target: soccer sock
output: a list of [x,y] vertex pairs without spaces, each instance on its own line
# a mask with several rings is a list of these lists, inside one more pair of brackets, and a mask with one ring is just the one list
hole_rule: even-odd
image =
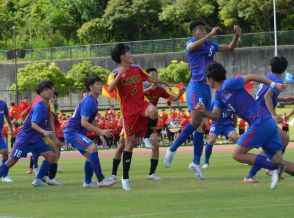
[[42,164],[36,177],[37,179],[41,179],[47,174],[50,169],[52,164],[48,161],[46,160],[44,160]]
[[98,152],[92,152],[94,153],[90,153],[89,157],[89,161],[92,168],[97,178],[98,182],[100,182],[105,178],[102,172],[102,171],[99,158],[98,156]]
[[123,179],[129,179],[129,171],[131,163],[132,156],[132,152],[124,151],[123,154]]
[[2,177],[6,177],[8,173],[9,169],[6,165],[7,164],[3,163],[0,168],[0,179]]
[[29,168],[33,169],[33,157],[31,155],[30,159],[30,163]]
[[261,155],[256,155],[256,157],[255,162],[253,166],[256,167],[263,168],[271,170],[273,170],[277,168],[276,164],[272,163],[274,162],[268,161],[267,161],[265,157]]
[[145,138],[149,138],[153,131],[157,123],[158,119],[153,120],[153,119],[148,118],[147,129],[146,128],[146,133],[144,137]]
[[[251,168],[247,176],[245,177],[248,178],[253,178],[261,168],[260,166],[256,166],[255,163]],[[261,162],[262,159],[263,160],[267,161],[267,157],[266,157],[262,155],[258,155],[257,154],[256,159],[259,158]]]
[[200,161],[202,154],[204,142],[203,137],[204,139],[204,133],[196,132],[195,132],[193,136],[194,153],[194,157],[193,161],[194,163],[199,165],[200,163]]
[[209,160],[211,156],[212,152],[213,145],[206,143],[205,150],[205,162],[203,162],[209,164]]
[[84,166],[85,178],[85,182],[86,184],[90,184],[92,182],[93,170],[91,166],[89,161],[87,160],[86,159]]
[[158,159],[150,159],[150,170],[149,175],[151,175],[155,173],[158,163]]
[[38,162],[39,156],[33,156],[32,160],[33,158],[33,162],[34,168],[38,168]]
[[53,163],[51,166],[50,170],[49,171],[49,176],[48,174],[49,178],[50,179],[54,179],[56,177],[57,169],[57,163]]
[[[7,171],[3,174],[3,178],[4,178],[8,175],[9,169],[7,169]],[[2,161],[2,165],[5,164],[5,162],[8,160],[3,158]]]
[[186,125],[181,132],[174,142],[173,142],[171,147],[170,150],[171,152],[175,152],[179,146],[185,142],[190,136],[193,131],[195,131],[195,127],[190,123]]
[[113,175],[117,175],[118,166],[119,166],[121,159],[117,159],[113,158],[112,174]]

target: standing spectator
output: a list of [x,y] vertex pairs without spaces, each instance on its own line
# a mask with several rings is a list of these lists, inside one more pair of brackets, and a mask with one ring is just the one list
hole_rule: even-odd
[[288,136],[289,130],[288,118],[286,114],[287,113],[283,113],[282,120],[282,129]]

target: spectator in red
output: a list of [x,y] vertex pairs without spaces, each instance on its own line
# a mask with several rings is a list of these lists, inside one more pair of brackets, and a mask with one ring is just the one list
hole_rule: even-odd
[[245,131],[245,120],[244,120],[240,118],[239,125],[239,135],[241,136]]
[[282,129],[288,136],[289,130],[288,117],[286,113],[283,113],[282,120]]

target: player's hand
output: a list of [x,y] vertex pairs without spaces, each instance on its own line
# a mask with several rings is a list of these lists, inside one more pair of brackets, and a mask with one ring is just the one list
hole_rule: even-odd
[[105,129],[101,130],[101,133],[100,134],[107,137],[111,137],[112,135],[112,130],[110,129]]
[[117,77],[121,78],[126,71],[125,67],[119,67],[119,69]]
[[63,144],[58,138],[55,134],[53,137],[53,142],[54,142],[56,146],[61,147],[63,146]]
[[276,83],[275,86],[275,88],[281,92],[287,91],[287,85],[286,84]]
[[273,118],[277,123],[282,123],[283,120],[282,117],[278,116],[279,115],[274,115]]
[[42,135],[46,137],[50,137],[53,133],[53,131],[49,131],[46,130],[42,131]]
[[211,36],[216,34],[217,31],[221,31],[221,28],[218,26],[214,27],[213,28],[209,34],[210,36],[211,34]]
[[234,25],[234,31],[235,35],[240,36],[242,31],[241,30],[240,26],[238,25]]
[[150,89],[153,90],[155,90],[157,86],[155,83],[151,83]]
[[204,104],[200,102],[200,104],[199,102],[196,106],[196,110],[198,110],[203,113],[206,111],[206,108]]

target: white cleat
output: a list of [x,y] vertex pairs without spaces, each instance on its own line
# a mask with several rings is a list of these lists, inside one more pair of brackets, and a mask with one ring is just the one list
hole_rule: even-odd
[[164,160],[164,165],[167,169],[168,168],[170,167],[175,154],[175,152],[170,151],[170,148],[167,148]]
[[152,174],[147,176],[148,180],[161,180],[161,177],[160,177],[155,174]]
[[198,165],[192,162],[192,163],[189,164],[189,169],[190,169],[194,172],[195,176],[202,180],[206,179],[205,178],[203,174],[202,175],[202,171],[200,165]]
[[13,180],[8,176],[2,178],[2,182],[9,183],[13,182]]
[[93,182],[92,182],[88,184],[89,183],[84,182],[83,185],[84,188],[99,188],[98,184]]
[[152,149],[153,147],[153,146],[149,138],[143,138],[143,142],[145,147],[149,149]]
[[271,189],[275,189],[279,181],[280,181],[281,175],[284,171],[285,169],[285,165],[281,163],[282,164],[279,164],[277,169],[272,171],[271,176],[271,183],[270,187]]
[[202,167],[202,169],[204,169],[208,168],[209,164],[208,163],[204,163]]
[[48,185],[59,186],[63,184],[58,180],[54,178],[52,179],[47,178],[46,182]]
[[128,179],[123,179],[123,176],[121,179],[122,188],[126,191],[130,191],[131,189],[130,184],[130,180]]
[[117,176],[115,175],[111,175],[109,178],[115,181],[117,181]]
[[97,185],[100,187],[109,187],[115,184],[116,182],[116,180],[114,180],[111,178],[105,178],[100,182],[97,181]]

